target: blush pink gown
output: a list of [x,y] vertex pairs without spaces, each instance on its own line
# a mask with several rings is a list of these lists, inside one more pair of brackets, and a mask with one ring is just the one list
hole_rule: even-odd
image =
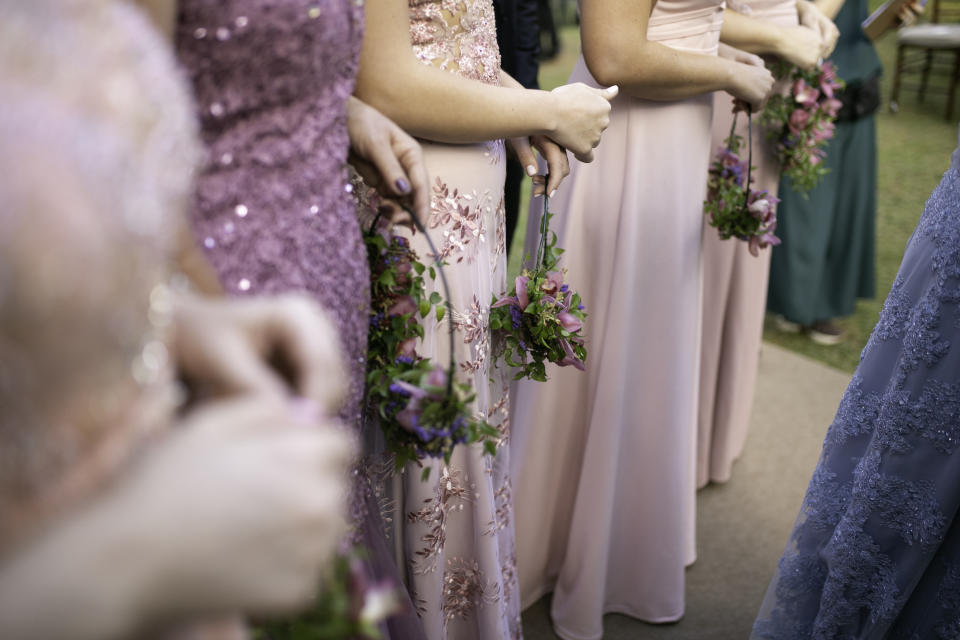
[[[623,95],[614,100],[610,124],[591,164],[573,163],[572,172],[550,204],[572,287],[586,297],[587,372],[552,368],[549,383],[523,382],[516,385],[511,422],[514,426],[513,452],[519,569],[523,604],[528,605],[553,590],[552,615],[556,632],[568,640],[601,638],[603,613],[615,612],[654,622],[674,621],[684,614],[684,568],[694,560],[695,442],[700,330],[702,205],[710,143],[712,96],[707,94],[681,101],[654,102]],[[722,17],[723,2],[712,0],[660,0],[652,10],[647,37],[677,49],[715,56]],[[527,243],[535,243],[542,201],[532,203]],[[570,79],[596,85],[581,58]]]
[[[731,476],[733,463],[743,451],[752,410],[762,334],[771,249],[762,250],[759,257],[752,256],[743,242],[734,239],[722,241],[713,227],[704,224],[703,241],[704,283],[703,290],[703,315],[697,450],[697,486],[702,487],[711,482],[727,482]],[[764,133],[755,122],[753,155],[755,188],[777,195],[780,169],[772,148],[765,141]],[[741,3],[752,17],[769,21],[783,27],[798,26],[796,3],[790,0],[747,0]],[[733,119],[731,95],[716,91],[714,101],[712,154],[728,136]],[[747,120],[742,113],[738,120],[737,133],[747,139]],[[787,91],[787,82],[777,84],[780,91]]]
[[[452,145],[422,141],[424,160],[432,181],[431,212],[425,226],[445,263],[453,313],[438,324],[433,315],[424,320],[425,336],[417,351],[444,364],[449,357],[448,331],[453,323],[458,380],[471,383],[476,394],[473,412],[502,431],[495,457],[484,455],[480,445],[457,447],[448,466],[432,459],[430,480],[422,482],[419,468],[409,469],[402,476],[402,490],[394,520],[400,527],[398,539],[410,591],[429,640],[513,640],[522,637],[513,534],[513,506],[509,464],[508,384],[494,363],[494,347],[488,321],[491,297],[504,295],[506,283],[506,246],[504,204],[505,156],[503,143],[499,140],[485,143]],[[491,0],[468,0],[456,3],[438,0],[410,0],[410,32],[415,54],[421,62],[485,84],[499,85],[500,61]],[[431,252],[422,233],[412,236],[411,245],[426,263]],[[429,285],[445,296],[439,281]]]

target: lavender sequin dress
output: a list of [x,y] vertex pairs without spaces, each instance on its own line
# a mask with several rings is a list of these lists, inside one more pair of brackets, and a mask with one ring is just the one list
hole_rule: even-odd
[[[369,273],[346,163],[349,142],[346,124],[346,102],[352,93],[362,39],[362,0],[181,0],[177,39],[178,53],[194,84],[208,157],[199,179],[191,214],[194,232],[229,295],[257,295],[296,291],[309,293],[335,318],[349,366],[350,394],[340,418],[360,432],[369,308]],[[385,465],[358,464],[351,508],[355,542],[367,549],[372,576],[402,582],[385,535],[381,514],[382,489],[378,489]],[[424,637],[411,603],[407,614],[391,618],[385,635],[404,640]]]
[[351,0],[182,0],[177,33],[178,52],[194,83],[208,155],[191,212],[194,231],[227,292],[238,296],[298,291],[310,292],[336,320],[350,365],[350,399],[341,416],[351,425],[359,424],[369,301],[367,264],[345,165],[349,142],[346,126],[346,101],[352,92],[362,38],[362,4]]

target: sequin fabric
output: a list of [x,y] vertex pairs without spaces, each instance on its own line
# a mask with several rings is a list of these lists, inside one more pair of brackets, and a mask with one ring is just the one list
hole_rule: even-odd
[[905,253],[902,265],[854,376],[830,428],[799,517],[753,630],[753,638],[785,640],[828,639],[942,639],[960,637],[960,523],[956,518],[960,503],[960,321],[960,178],[957,151],[952,166],[930,198]]
[[141,14],[126,1],[36,0],[28,3],[0,3],[0,165],[0,505],[0,550],[104,486],[170,421],[176,400],[164,339],[171,303],[166,271],[178,212],[183,210],[197,158],[192,106],[168,48]]
[[336,321],[350,366],[350,397],[340,417],[352,426],[359,427],[367,335],[369,296],[368,270],[345,163],[349,144],[346,126],[346,102],[352,92],[362,36],[362,3],[355,0],[182,0],[176,37],[178,53],[194,84],[207,154],[191,213],[195,235],[226,289],[232,295],[257,295],[296,291],[310,292]]

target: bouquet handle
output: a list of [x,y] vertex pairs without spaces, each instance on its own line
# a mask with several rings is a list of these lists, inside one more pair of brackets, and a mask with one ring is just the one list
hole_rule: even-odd
[[546,186],[549,182],[549,172],[544,179],[543,209],[542,211],[539,230],[540,234],[537,251],[536,259],[534,267],[539,267],[546,258],[547,238],[549,229],[548,220],[548,209],[549,197],[546,191]]

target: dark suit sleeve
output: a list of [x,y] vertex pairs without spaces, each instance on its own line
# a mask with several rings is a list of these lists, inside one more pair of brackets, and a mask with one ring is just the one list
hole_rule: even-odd
[[515,22],[513,29],[515,36],[515,58],[516,72],[515,79],[527,88],[538,88],[538,75],[539,65],[538,58],[540,50],[540,35],[538,15],[538,0],[514,0],[515,4],[514,14]]

